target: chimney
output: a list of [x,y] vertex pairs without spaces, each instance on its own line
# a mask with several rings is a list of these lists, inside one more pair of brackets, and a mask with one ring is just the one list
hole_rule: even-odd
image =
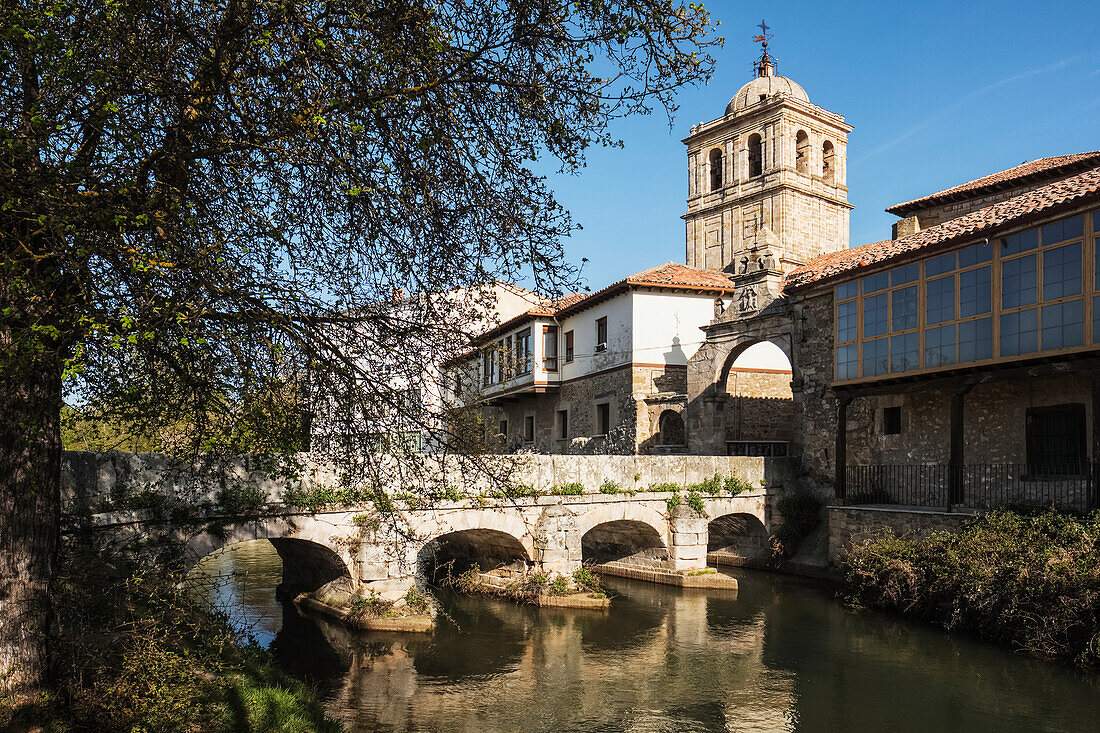
[[897,240],[916,233],[920,231],[920,227],[917,215],[913,215],[908,217],[900,219],[893,224],[892,231],[892,239]]

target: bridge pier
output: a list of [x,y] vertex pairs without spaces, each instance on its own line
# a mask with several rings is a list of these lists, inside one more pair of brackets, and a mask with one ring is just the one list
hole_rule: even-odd
[[669,521],[671,542],[669,548],[669,570],[676,572],[698,570],[706,567],[708,536],[708,519],[686,505],[679,505],[674,508]]

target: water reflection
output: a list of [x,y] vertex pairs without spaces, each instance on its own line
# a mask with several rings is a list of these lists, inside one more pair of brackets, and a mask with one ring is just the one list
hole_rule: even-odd
[[[1065,668],[1025,659],[994,646],[874,614],[849,612],[819,586],[790,578],[745,571],[739,594],[669,588],[613,578],[606,581],[616,596],[608,612],[542,609],[440,592],[446,615],[432,636],[352,633],[340,626],[299,617],[291,605],[281,610],[270,593],[244,588],[236,595],[249,618],[277,617],[279,629],[271,647],[288,670],[321,684],[331,712],[352,731],[925,731],[1021,730],[1088,731],[1100,729],[1100,706],[1096,681]],[[273,589],[279,574],[251,572],[243,580],[268,579]]]

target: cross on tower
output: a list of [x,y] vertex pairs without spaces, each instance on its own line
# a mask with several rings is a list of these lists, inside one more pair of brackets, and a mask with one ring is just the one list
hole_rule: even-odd
[[763,19],[762,20],[758,27],[760,27],[762,33],[754,37],[754,42],[761,43],[766,52],[768,41],[772,36],[768,33],[769,28]]

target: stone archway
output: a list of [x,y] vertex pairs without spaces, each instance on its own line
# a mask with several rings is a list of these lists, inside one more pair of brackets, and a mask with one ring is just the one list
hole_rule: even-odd
[[635,520],[613,520],[595,525],[581,536],[581,555],[583,564],[602,563],[618,561],[636,565],[655,565],[664,567],[668,558],[668,550],[658,532],[649,524]]
[[435,582],[449,575],[458,575],[476,566],[483,572],[502,570],[525,572],[532,560],[520,540],[512,535],[498,530],[477,528],[461,530],[442,534],[425,543],[417,555],[417,567],[419,575],[429,582]]

